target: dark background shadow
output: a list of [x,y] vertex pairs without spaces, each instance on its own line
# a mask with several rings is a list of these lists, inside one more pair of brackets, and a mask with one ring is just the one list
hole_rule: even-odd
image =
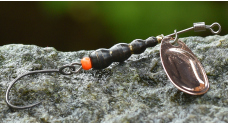
[[[44,47],[48,46],[53,47],[60,51],[94,50],[100,48],[109,48],[115,44],[121,42],[128,43],[135,39],[145,39],[151,36],[154,36],[162,34],[166,35],[173,33],[174,29],[181,30],[192,26],[194,22],[206,22],[207,26],[215,22],[219,22],[222,27],[222,32],[218,35],[223,35],[227,34],[228,20],[228,2],[194,2],[196,1],[188,2],[156,2],[152,1],[142,2],[124,2],[120,1],[108,2],[73,1],[67,2],[52,1],[14,2],[4,2],[0,1],[0,45],[19,43],[24,44],[32,44]],[[210,31],[195,33],[192,31],[181,35],[178,37],[197,36],[205,36],[212,35]]]

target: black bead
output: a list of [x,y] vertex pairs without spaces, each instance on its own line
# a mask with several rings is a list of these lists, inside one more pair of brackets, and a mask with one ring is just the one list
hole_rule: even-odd
[[118,44],[117,44],[110,48],[110,50],[113,62],[122,62],[129,58],[131,55],[131,51],[128,44],[124,43],[120,43]]
[[130,57],[132,53],[137,54],[143,53],[147,47],[151,47],[155,46],[158,42],[156,38],[154,37],[149,37],[149,38],[145,40],[137,39],[132,42],[129,44],[124,43],[120,43],[115,45],[109,49],[99,49],[91,53],[89,57],[90,57],[92,63],[92,67],[95,69],[103,69],[107,67],[113,62],[122,62],[126,60]]
[[95,69],[102,69],[107,67],[112,63],[112,59],[110,54],[110,50],[106,49],[99,49],[91,53],[89,57],[90,57],[92,63],[92,67]]
[[146,47],[145,40],[137,39],[130,43],[131,47],[132,45],[132,50],[134,54],[139,54],[145,51]]
[[146,46],[149,47],[153,47],[157,45],[158,43],[157,38],[155,37],[150,37],[146,39]]

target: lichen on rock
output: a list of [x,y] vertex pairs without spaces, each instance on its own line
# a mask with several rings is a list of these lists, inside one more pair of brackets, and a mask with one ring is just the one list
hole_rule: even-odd
[[28,71],[46,69],[56,69],[66,64],[76,62],[93,51],[61,52],[56,50],[52,47],[46,47],[44,48],[33,45],[12,44],[6,45],[0,47],[0,67],[1,72],[0,77],[0,122],[138,122],[228,122],[228,42],[228,35],[224,36],[215,35],[206,37],[191,37],[181,38],[197,57],[204,67],[210,84],[210,89],[206,94],[198,96],[190,95],[184,93],[178,90],[169,80],[166,75],[161,63],[159,54],[160,44],[152,48],[148,48],[144,53],[137,55],[132,55],[127,61],[120,63],[114,63],[110,66],[102,70],[97,70],[81,71],[77,74],[69,75],[63,75],[56,73],[30,75],[23,78],[13,87],[10,93],[10,102],[16,105],[25,105],[43,100],[42,104],[30,109],[20,110],[10,109],[5,102],[5,92],[10,82],[19,75]]

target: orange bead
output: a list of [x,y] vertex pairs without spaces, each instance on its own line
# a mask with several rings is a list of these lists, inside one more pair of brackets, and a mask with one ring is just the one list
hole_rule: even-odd
[[82,68],[85,70],[88,70],[92,68],[92,66],[91,59],[89,57],[85,57],[81,59]]

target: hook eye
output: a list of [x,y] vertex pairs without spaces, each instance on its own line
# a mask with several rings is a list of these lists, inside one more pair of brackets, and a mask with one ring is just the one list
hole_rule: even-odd
[[79,65],[81,67],[79,68],[75,71],[76,70],[70,71],[73,73],[77,73],[82,70],[82,68],[81,63],[75,62],[70,64],[72,65],[70,66]]
[[[209,26],[210,25],[206,25],[206,28],[211,30],[211,31],[213,34],[217,34],[221,32],[221,25],[218,23],[216,22],[212,24]],[[213,30],[213,26],[214,27],[217,26],[218,26],[219,29],[216,31]]]
[[[68,64],[63,66],[59,68],[59,73],[60,73],[64,75],[72,75],[70,74],[76,73],[82,70],[82,68],[81,63],[79,63],[75,62],[75,63]],[[81,67],[77,69],[77,71],[74,65],[78,65]]]
[[74,72],[71,71],[75,71],[75,67],[71,65],[66,65],[59,68],[59,73],[63,74],[64,75],[70,75]]

